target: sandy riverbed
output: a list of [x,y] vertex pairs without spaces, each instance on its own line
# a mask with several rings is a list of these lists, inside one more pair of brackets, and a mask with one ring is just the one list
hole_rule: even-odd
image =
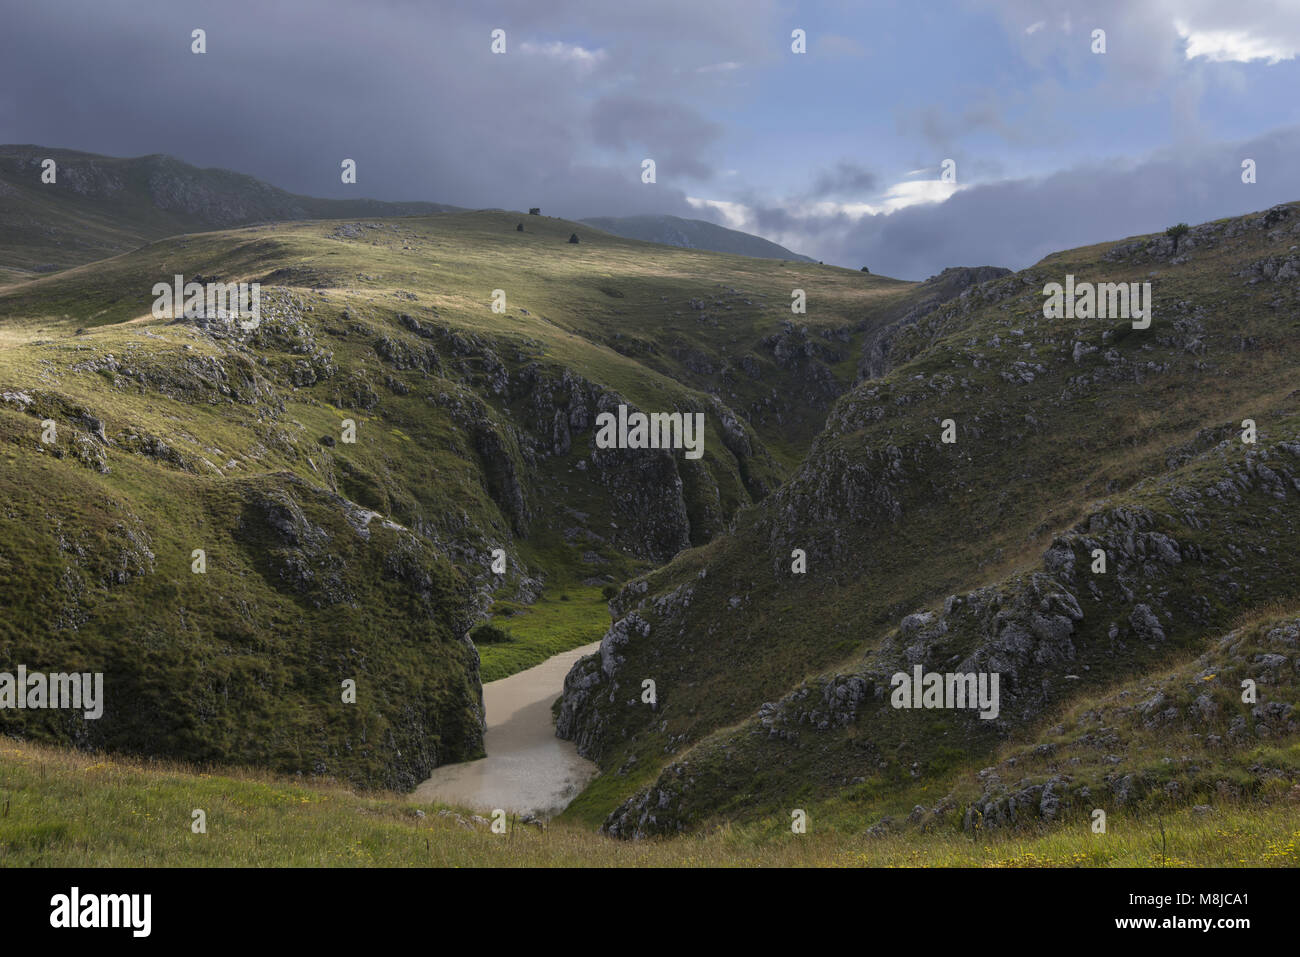
[[577,754],[576,745],[556,737],[550,706],[562,691],[565,676],[577,659],[598,650],[599,641],[555,656],[538,666],[483,686],[487,725],[485,744],[487,758],[440,767],[412,793],[412,799],[421,802],[444,801],[487,812],[499,808],[512,812],[549,816],[562,811],[596,773],[598,766]]

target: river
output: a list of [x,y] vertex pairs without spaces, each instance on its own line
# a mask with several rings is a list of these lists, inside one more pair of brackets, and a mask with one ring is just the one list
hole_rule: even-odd
[[498,808],[511,812],[549,817],[564,809],[597,772],[596,764],[578,755],[575,744],[556,738],[551,706],[562,691],[565,676],[578,659],[599,649],[599,641],[554,656],[537,666],[483,686],[487,726],[484,742],[487,757],[478,760],[441,766],[411,794],[413,800],[425,803],[439,801],[488,812]]

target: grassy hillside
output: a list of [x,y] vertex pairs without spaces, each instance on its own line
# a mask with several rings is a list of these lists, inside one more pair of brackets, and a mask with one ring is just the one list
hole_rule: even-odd
[[794,253],[784,247],[757,236],[726,228],[707,221],[663,215],[656,216],[598,217],[583,219],[583,223],[622,237],[693,249],[702,249],[761,258],[811,262],[810,257]]
[[[246,175],[218,169],[200,169],[165,155],[123,158],[29,145],[0,145],[0,267],[0,283],[105,258],[168,236],[263,222],[326,218],[422,215],[456,208],[432,203],[388,203],[372,200],[323,200],[288,193]],[[54,183],[42,181],[47,158],[56,162]]]
[[[927,288],[810,264],[786,266],[625,241],[558,220],[500,212],[276,225],[182,236],[0,290],[0,440],[6,508],[0,519],[0,586],[14,607],[0,627],[0,660],[43,670],[104,670],[109,708],[98,722],[49,711],[0,713],[3,731],[118,751],[327,774],[364,786],[409,787],[436,765],[480,752],[479,652],[465,634],[491,617],[508,640],[481,644],[486,675],[495,678],[596,638],[609,622],[602,591],[722,533],[737,510],[768,495],[806,452],[836,396],[852,386],[862,339]],[[595,414],[618,406],[705,413],[705,455],[594,449]],[[178,273],[205,281],[262,283],[262,323],[250,332],[224,321],[152,319],[153,285]],[[806,324],[789,322],[791,288],[813,288],[816,307]],[[357,681],[357,704],[341,702],[342,682]],[[496,548],[507,552],[506,574],[490,569]],[[506,311],[491,311],[493,289],[505,290]],[[206,572],[192,571],[195,549],[205,552]]]
[[[546,830],[512,821],[506,834],[493,834],[484,819],[443,807],[419,806],[390,793],[360,797],[343,788],[247,771],[210,769],[109,758],[0,739],[0,867],[298,866],[603,867],[793,866],[1130,867],[1241,866],[1294,867],[1299,863],[1300,805],[1280,803],[1268,808],[1225,802],[1209,814],[1183,809],[1159,821],[1114,814],[1104,836],[1083,827],[1045,827],[1018,833],[1004,831],[970,836],[954,831],[875,833],[842,830],[813,810],[806,835],[792,835],[784,824],[733,826],[669,841],[617,842],[570,823],[552,822]],[[192,832],[194,809],[205,812],[206,833]]]
[[[1300,596],[1300,397],[1294,372],[1300,357],[1300,301],[1288,263],[1300,228],[1295,206],[1194,228],[1174,258],[1169,239],[1150,237],[1056,254],[1022,273],[985,282],[947,304],[892,324],[871,337],[883,364],[837,403],[805,462],[774,495],[739,514],[734,530],[623,589],[601,655],[580,661],[567,680],[559,727],[608,772],[570,810],[621,835],[677,832],[723,818],[746,819],[797,802],[925,788],[918,815],[964,817],[973,799],[957,787],[963,773],[993,765],[999,747],[1037,743],[1036,730],[1127,680],[1156,675],[1217,641],[1240,614]],[[892,709],[889,676],[919,664],[928,671],[1001,673],[1002,707],[997,720],[981,720],[970,711]],[[1143,332],[1124,320],[1044,319],[1042,288],[1070,273],[1080,281],[1151,281],[1155,321]],[[1279,744],[1285,756],[1260,763],[1258,774],[1295,779],[1293,702],[1270,687],[1233,748]],[[1130,793],[1116,782],[1144,771],[1120,753],[1106,808]],[[657,680],[658,705],[651,709],[630,691],[648,676]],[[1236,782],[1240,771],[1234,759],[1208,772]],[[1180,776],[1172,793],[1189,795],[1203,785]],[[791,551],[806,551],[807,574],[793,573]],[[1241,422],[1257,424],[1258,443],[1243,444]],[[1092,573],[1093,549],[1105,550],[1108,570]],[[941,439],[948,418],[956,425],[956,443]]]

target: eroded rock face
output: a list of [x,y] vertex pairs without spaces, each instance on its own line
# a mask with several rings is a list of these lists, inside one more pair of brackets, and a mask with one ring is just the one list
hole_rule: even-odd
[[620,551],[661,563],[689,545],[705,543],[724,528],[729,517],[721,505],[720,485],[730,455],[745,493],[757,499],[769,489],[755,461],[767,455],[744,422],[715,397],[702,397],[703,411],[721,436],[723,449],[707,449],[705,460],[685,459],[680,450],[596,448],[596,417],[626,404],[630,412],[642,411],[617,392],[590,381],[568,368],[528,361],[510,374],[488,340],[466,333],[433,332],[451,358],[448,364],[482,392],[498,393],[512,414],[502,414],[474,392],[441,393],[429,398],[475,436],[475,445],[488,479],[488,490],[518,535],[532,535],[540,511],[539,472],[554,460],[571,460],[584,480],[602,489],[614,522],[597,533]]
[[1010,275],[1011,270],[1000,267],[951,267],[927,280],[925,284],[926,295],[912,306],[900,317],[879,327],[865,338],[858,370],[858,381],[877,378],[885,374],[894,363],[894,343],[900,331],[914,325],[949,301],[967,295],[974,286]]
[[[556,721],[556,736],[576,742],[580,754],[591,757],[601,754],[608,745],[597,696],[606,696],[606,704],[615,704],[620,696],[619,671],[624,662],[618,650],[635,636],[645,637],[650,634],[650,624],[634,612],[614,623],[603,639],[599,652],[581,659],[567,675]],[[639,697],[641,689],[638,682],[635,686],[628,684],[624,696]]]

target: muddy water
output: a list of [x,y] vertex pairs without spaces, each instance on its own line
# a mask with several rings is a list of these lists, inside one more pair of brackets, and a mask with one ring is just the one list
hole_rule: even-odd
[[442,801],[485,811],[499,808],[512,812],[549,816],[561,811],[597,772],[596,764],[579,756],[575,745],[556,737],[550,706],[561,693],[565,676],[577,659],[598,650],[599,641],[555,656],[538,666],[483,686],[487,725],[485,744],[487,758],[440,767],[412,793],[412,800],[423,802]]

